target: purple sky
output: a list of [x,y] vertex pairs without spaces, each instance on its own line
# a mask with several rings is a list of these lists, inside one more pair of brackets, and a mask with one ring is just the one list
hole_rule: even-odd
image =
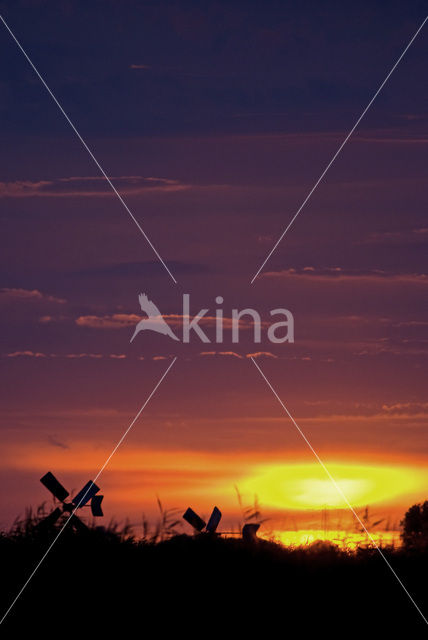
[[[47,495],[37,479],[49,468],[75,488],[94,475],[175,354],[179,359],[124,446],[124,455],[147,451],[165,452],[169,471],[154,469],[142,478],[139,497],[129,507],[132,516],[153,507],[156,491],[179,508],[187,506],[186,483],[199,485],[193,461],[185,479],[177,469],[182,452],[237,457],[237,471],[217,471],[231,486],[240,479],[239,455],[269,460],[311,460],[309,453],[246,355],[264,350],[260,364],[315,447],[327,460],[424,465],[428,455],[426,373],[428,310],[428,235],[426,175],[427,139],[426,30],[422,32],[254,285],[250,280],[423,19],[424,3],[412,2],[375,3],[269,3],[212,2],[204,13],[192,2],[103,3],[2,1],[0,10],[177,279],[174,285],[4,28],[0,29],[0,98],[2,150],[0,183],[1,249],[1,425],[4,456],[1,475],[6,488],[0,506],[0,521],[3,525],[30,503],[40,503]],[[193,312],[207,306],[214,315],[216,295],[224,296],[223,313],[229,318],[232,308],[254,307],[268,320],[270,308],[287,307],[295,317],[295,344],[254,344],[249,330],[237,346],[228,337],[223,345],[177,344],[162,335],[142,334],[130,345],[139,292],[146,292],[164,314],[181,314],[181,293],[190,293]],[[140,470],[114,477],[124,493],[132,491]],[[116,493],[108,506],[109,514],[124,513]],[[176,452],[178,493],[170,493],[175,461],[171,453]],[[234,354],[200,355],[207,350]]]

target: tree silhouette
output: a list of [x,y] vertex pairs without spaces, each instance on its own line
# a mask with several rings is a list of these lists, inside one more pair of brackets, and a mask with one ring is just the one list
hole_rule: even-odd
[[411,549],[428,549],[428,501],[426,501],[422,504],[416,504],[410,507],[406,513],[401,523],[403,529],[401,535],[404,547]]

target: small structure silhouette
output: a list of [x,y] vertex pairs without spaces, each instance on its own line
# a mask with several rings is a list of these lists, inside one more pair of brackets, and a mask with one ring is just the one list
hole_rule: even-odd
[[137,324],[133,335],[130,341],[131,343],[139,332],[145,330],[151,330],[168,336],[174,340],[179,341],[179,339],[173,332],[162,316],[162,315],[156,305],[150,300],[148,298],[146,294],[140,293],[138,297],[141,309],[148,317],[142,320]]
[[245,542],[255,542],[257,539],[257,532],[260,526],[260,524],[254,523],[248,523],[243,526],[242,533],[242,537]]
[[205,532],[208,533],[215,534],[219,523],[221,519],[222,515],[220,510],[215,506],[207,523],[194,511],[189,507],[183,515],[183,519],[187,521],[194,529],[200,533],[205,529]]
[[89,480],[70,502],[65,502],[70,494],[56,478],[51,472],[47,472],[40,480],[43,485],[51,492],[55,499],[63,505],[53,510],[42,522],[43,526],[52,525],[65,513],[73,514],[69,523],[77,529],[87,529],[86,525],[73,513],[74,510],[88,505],[89,501],[91,510],[93,516],[98,517],[103,516],[101,505],[104,495],[96,495],[101,489],[94,483]]
[[[215,506],[207,523],[192,509],[189,507],[183,515],[183,519],[187,522],[199,533],[208,533],[222,535],[236,535],[236,532],[226,532],[228,531],[217,532],[217,528],[220,522],[222,515],[220,510]],[[246,542],[254,542],[258,539],[256,534],[261,524],[255,523],[246,523],[242,529],[242,539]]]

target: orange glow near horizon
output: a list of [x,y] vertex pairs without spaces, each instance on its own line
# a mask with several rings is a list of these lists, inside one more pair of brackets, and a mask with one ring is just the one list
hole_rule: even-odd
[[[98,482],[106,495],[104,508],[109,515],[122,517],[156,509],[156,494],[166,506],[181,509],[191,505],[199,512],[207,515],[216,503],[230,522],[238,519],[240,511],[234,486],[238,487],[245,507],[251,505],[257,495],[264,515],[274,527],[287,512],[298,512],[299,529],[306,529],[309,519],[309,512],[318,512],[322,509],[348,509],[336,488],[317,461],[302,460],[295,462],[289,453],[274,452],[269,463],[266,453],[249,452],[217,453],[203,451],[151,449],[136,445],[117,452]],[[428,482],[428,470],[422,464],[412,465],[409,460],[405,465],[390,461],[377,461],[373,459],[354,462],[326,460],[326,465],[352,506],[356,508],[374,506],[385,515],[391,511],[403,513],[410,505],[425,499]],[[109,453],[109,447],[90,448],[81,443],[70,449],[47,450],[38,443],[27,443],[17,451],[10,448],[4,450],[4,465],[34,473],[34,504],[46,498],[45,490],[37,481],[42,474],[51,469],[68,488],[78,487],[94,475]],[[73,453],[73,449],[81,451],[78,460]]]

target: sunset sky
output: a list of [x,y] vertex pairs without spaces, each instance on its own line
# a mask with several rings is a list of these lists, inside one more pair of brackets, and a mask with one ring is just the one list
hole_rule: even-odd
[[[428,498],[428,413],[427,374],[428,337],[427,102],[428,26],[421,32],[325,178],[255,282],[250,280],[423,20],[427,4],[417,1],[355,3],[279,2],[87,2],[17,0],[0,2],[0,11],[177,280],[175,284],[116,197],[4,26],[0,24],[0,100],[1,156],[0,191],[1,473],[0,526],[8,526],[16,515],[50,497],[38,479],[50,469],[68,489],[77,489],[94,477],[175,356],[175,364],[100,478],[106,516],[140,522],[142,513],[155,517],[157,494],[166,507],[184,510],[189,505],[205,516],[216,503],[230,525],[240,517],[234,485],[249,505],[257,492],[264,514],[278,528],[318,527],[322,510],[329,507],[339,520],[342,500],[249,358],[253,356],[304,433],[357,510],[369,505],[375,514],[397,524],[408,505]],[[212,318],[220,305],[227,323],[233,309],[256,308],[267,324],[271,308],[288,308],[295,318],[295,344],[270,344],[263,327],[261,344],[253,343],[251,327],[243,328],[239,344],[233,344],[227,327],[223,344],[181,343],[148,331],[129,341],[137,321],[143,317],[137,299],[145,291],[179,334],[183,292],[190,294],[192,314],[207,307]],[[213,340],[213,320],[203,325]]]

